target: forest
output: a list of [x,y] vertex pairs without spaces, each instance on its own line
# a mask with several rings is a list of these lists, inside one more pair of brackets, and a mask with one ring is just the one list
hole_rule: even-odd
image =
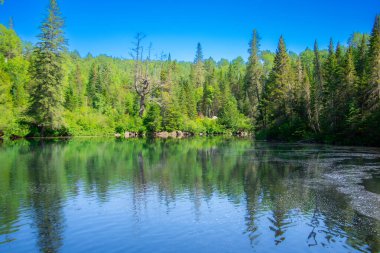
[[18,35],[11,19],[8,25],[0,25],[0,137],[6,139],[15,139],[25,137],[80,136],[105,136],[128,131],[142,135],[160,132],[182,131],[192,134],[233,134],[252,133],[257,139],[335,143],[339,144],[380,145],[380,17],[376,15],[371,34],[353,32],[346,43],[334,43],[332,38],[327,49],[319,48],[316,40],[313,48],[308,48],[298,54],[288,50],[283,35],[279,38],[277,50],[273,52],[260,49],[260,35],[253,29],[251,40],[248,44],[249,59],[238,57],[231,61],[224,59],[217,61],[211,58],[204,59],[201,43],[194,45],[195,53],[194,62],[184,62],[171,59],[170,53],[151,57],[151,44],[147,43],[148,39],[143,33],[137,33],[130,45],[125,45],[125,51],[131,51],[129,59],[100,55],[96,57],[90,54],[83,57],[76,51],[69,51],[64,31],[64,21],[56,0],[50,0],[46,17],[42,20],[37,43],[33,44],[22,40]]

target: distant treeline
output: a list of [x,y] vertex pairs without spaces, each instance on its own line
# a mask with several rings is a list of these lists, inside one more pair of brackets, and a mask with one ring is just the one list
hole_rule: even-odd
[[[22,41],[17,35],[11,20],[8,28],[0,24],[0,133],[3,137],[107,135],[127,131],[140,133],[178,130],[193,133],[227,133],[254,132],[258,138],[286,140],[300,140],[352,144],[380,145],[380,16],[376,17],[371,34],[353,33],[347,44],[333,43],[332,39],[327,50],[320,50],[316,41],[313,49],[307,49],[299,54],[287,51],[284,39],[281,35],[276,53],[259,50],[259,34],[254,29],[249,46],[250,57],[247,62],[241,56],[231,61],[223,59],[216,63],[212,58],[204,59],[201,44],[197,45],[194,63],[171,60],[170,54],[151,59],[150,47],[143,47],[145,36],[140,33],[136,35],[130,59],[113,58],[103,55],[94,57],[90,54],[83,58],[76,51],[68,52],[63,30],[64,23],[56,0],[50,0],[49,12],[42,23],[38,42],[34,45]],[[127,51],[130,46],[125,45]]]

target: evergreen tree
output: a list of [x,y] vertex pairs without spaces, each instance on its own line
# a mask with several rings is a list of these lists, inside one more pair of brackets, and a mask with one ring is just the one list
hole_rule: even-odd
[[323,108],[323,97],[324,83],[322,66],[320,54],[317,41],[315,41],[314,46],[314,81],[312,89],[312,96],[313,118],[313,123],[314,127],[313,128],[318,132],[322,131],[321,130],[320,125],[320,121],[321,115]]
[[355,67],[354,60],[353,48],[350,46],[347,51],[346,54],[344,62],[344,68],[343,66],[344,76],[343,74],[345,84],[350,97],[354,95],[355,93],[355,87],[357,83],[357,76]]
[[337,82],[335,94],[336,94],[336,104],[334,109],[336,117],[336,133],[341,134],[344,130],[346,118],[348,114],[349,109],[350,105],[353,106],[354,91],[356,83],[356,75],[355,68],[353,60],[353,50],[352,46],[349,47],[345,55],[344,55],[342,47],[339,43],[336,50],[337,67],[336,68],[336,80]]
[[2,68],[0,68],[0,109],[2,113],[1,117],[0,118],[0,134],[1,136],[11,131],[10,127],[14,127],[13,121],[15,120],[12,114],[13,114],[13,109],[14,109],[12,101],[11,90],[11,84],[10,77],[4,72]]
[[[313,123],[312,105],[311,102],[311,86],[310,82],[309,73],[306,72],[308,71],[304,71],[303,74],[303,84],[304,90],[303,88],[303,93],[302,97],[304,98],[305,112],[306,110],[307,120],[308,122],[310,127],[312,128],[314,132],[316,131],[315,126]],[[306,67],[302,68],[305,69],[305,68]]]
[[260,109],[259,105],[261,101],[262,89],[262,69],[259,58],[259,37],[255,29],[253,32],[249,50],[250,55],[246,72],[244,90],[244,94],[249,102],[249,104],[245,106],[245,110],[246,114],[256,121],[261,115]]
[[194,64],[197,64],[203,62],[203,54],[202,47],[200,43],[197,44],[196,55],[194,60]]
[[196,107],[196,101],[195,97],[194,90],[195,89],[191,82],[188,81],[188,80],[182,79],[180,81],[180,93],[179,97],[180,101],[180,106],[182,110],[187,117],[191,119],[195,118],[197,114]]
[[369,91],[368,108],[373,111],[379,107],[380,103],[380,15],[376,16],[370,39],[368,55],[368,62],[367,66],[368,70],[368,87]]
[[181,129],[181,116],[180,112],[181,112],[177,103],[174,99],[170,99],[169,95],[170,94],[166,93],[163,99],[163,104],[165,104],[161,109],[162,123],[162,127],[167,131],[172,132],[170,131],[175,131]]
[[344,104],[342,113],[345,118],[344,123],[348,124],[351,131],[359,122],[360,116],[360,112],[358,96],[357,90],[358,84],[358,78],[356,74],[355,66],[354,61],[353,47],[351,45],[347,51],[344,64],[344,76],[343,74],[344,85],[341,96],[344,100],[345,104]]
[[216,65],[213,59],[211,58],[205,61],[205,66],[206,74],[205,81],[203,87],[203,93],[201,103],[201,111],[204,116],[208,117],[212,117],[217,115],[220,104],[220,86],[218,86],[216,74]]
[[62,84],[63,72],[62,64],[63,60],[62,54],[65,49],[65,41],[62,28],[64,23],[56,0],[50,0],[48,15],[41,26],[41,31],[35,52],[34,60],[32,64],[32,75],[34,83],[31,95],[31,108],[30,113],[33,119],[33,123],[41,130],[41,134],[44,134],[45,130],[59,130],[64,126],[63,117],[63,105],[64,101]]
[[329,53],[325,63],[323,67],[324,67],[324,79],[326,83],[324,97],[325,97],[324,106],[325,111],[324,112],[324,126],[326,131],[333,133],[335,130],[337,122],[337,100],[336,102],[337,96],[337,84],[338,86],[337,73],[338,75],[337,69],[338,65],[336,55],[334,49],[334,45],[332,39],[330,39],[329,49]]
[[5,57],[3,61],[7,62],[8,60],[12,59],[17,56],[20,56],[22,51],[22,43],[20,38],[19,38],[14,30],[8,29],[3,25],[0,24],[0,54],[1,54]]
[[361,42],[357,49],[356,59],[355,65],[357,74],[360,79],[364,78],[366,64],[368,47],[366,37],[365,35],[362,35]]
[[311,106],[311,102],[310,83],[307,71],[305,67],[302,64],[300,56],[297,63],[297,76],[295,84],[293,91],[293,99],[292,104],[297,116],[305,123],[305,126],[313,127],[312,122]]
[[83,105],[84,100],[83,97],[84,93],[83,82],[81,74],[81,69],[79,64],[78,63],[75,67],[74,71],[70,72],[68,86],[66,89],[65,107],[70,110],[72,111]]
[[99,69],[97,65],[96,64],[92,64],[89,75],[89,77],[86,89],[88,103],[87,105],[93,108],[96,108],[96,92],[99,81]]
[[196,54],[193,67],[192,68],[191,78],[193,83],[196,88],[203,87],[203,86],[205,79],[204,75],[205,73],[204,67],[203,56],[202,48],[200,43],[198,43],[197,46]]
[[293,80],[292,73],[289,56],[287,52],[284,40],[281,35],[278,45],[274,62],[273,68],[269,76],[269,80],[267,85],[266,104],[269,122],[269,124],[273,125],[277,125],[283,123],[288,120],[291,113],[291,106],[288,100],[291,92]]
[[160,107],[156,104],[152,104],[148,109],[143,121],[144,125],[145,126],[148,133],[150,133],[159,132],[161,129],[162,118],[161,116]]
[[[229,83],[230,89],[233,95],[238,101],[242,100],[243,94],[244,79],[245,67],[244,59],[241,57],[237,57],[239,58],[234,59],[228,67],[228,72],[226,77]],[[241,103],[238,108],[242,108]]]

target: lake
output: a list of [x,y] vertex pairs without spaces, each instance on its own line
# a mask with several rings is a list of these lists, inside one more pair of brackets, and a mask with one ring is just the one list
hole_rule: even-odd
[[380,252],[380,150],[375,148],[341,147],[322,145],[256,142],[249,139],[219,137],[159,140],[137,139],[120,140],[93,138],[77,138],[69,140],[17,141],[0,145],[0,252],[198,252]]

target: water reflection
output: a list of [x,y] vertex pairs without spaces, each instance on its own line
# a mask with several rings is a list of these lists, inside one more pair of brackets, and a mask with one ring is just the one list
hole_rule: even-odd
[[[380,252],[380,222],[360,214],[352,208],[349,199],[332,187],[311,185],[309,180],[321,177],[326,170],[331,170],[334,162],[355,158],[359,155],[355,150],[322,146],[258,143],[246,140],[219,138],[204,138],[183,140],[146,140],[140,139],[122,140],[78,139],[65,141],[17,142],[0,145],[0,252],[70,252],[74,251],[109,252],[127,251],[134,252],[150,252],[160,246],[163,252],[273,251],[291,252],[308,250],[344,252],[349,251]],[[366,159],[361,153],[360,164],[373,163],[375,151],[369,151]],[[370,182],[377,188],[379,182]],[[193,241],[192,247],[188,245],[187,241]]]
[[57,252],[62,245],[63,222],[64,222],[62,207],[63,188],[65,177],[64,171],[56,168],[62,168],[64,160],[62,149],[63,145],[46,145],[42,142],[31,148],[30,153],[31,158],[27,161],[29,189],[29,201],[32,212],[33,226],[35,226],[38,240],[38,245],[41,252],[49,253]]

